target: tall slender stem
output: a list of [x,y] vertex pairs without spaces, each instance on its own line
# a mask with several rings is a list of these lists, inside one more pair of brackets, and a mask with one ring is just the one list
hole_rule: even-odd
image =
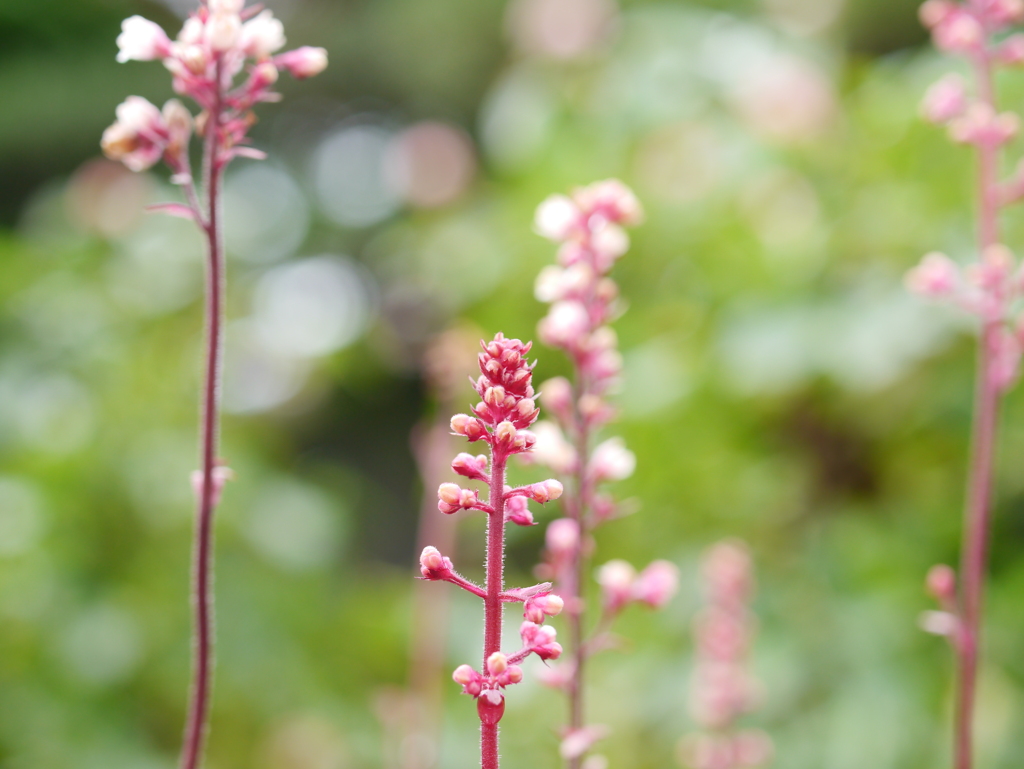
[[[958,641],[958,664],[954,727],[954,757],[956,769],[970,769],[973,765],[973,733],[981,623],[988,549],[993,479],[993,466],[1000,394],[992,376],[992,355],[1000,328],[1000,321],[987,321],[982,330],[978,355],[975,404],[964,527],[959,604],[961,631]],[[985,250],[999,242],[998,157],[997,148],[988,143],[979,145],[977,167],[978,223],[978,246],[983,259]],[[995,109],[995,95],[991,62],[986,55],[980,55],[975,65],[980,100]]]
[[[578,385],[575,401],[577,407],[575,418],[578,429],[576,440],[577,461],[576,486],[576,502],[571,513],[579,526],[579,535],[573,555],[571,592],[575,599],[570,607],[568,619],[571,650],[573,661],[573,673],[569,689],[569,726],[571,730],[581,729],[584,724],[584,669],[586,664],[584,638],[584,614],[583,589],[586,560],[584,554],[584,544],[589,533],[589,518],[587,514],[589,503],[586,474],[589,461],[589,431],[586,421],[579,412],[578,405],[580,397],[585,390],[581,381]],[[583,756],[574,756],[568,760],[569,769],[580,769]]]
[[208,724],[214,660],[213,532],[213,519],[218,493],[215,473],[219,419],[219,386],[222,338],[223,262],[219,213],[222,170],[217,154],[222,108],[219,98],[207,125],[204,165],[208,208],[205,230],[208,240],[208,256],[206,274],[206,334],[205,369],[200,422],[202,479],[193,546],[193,588],[192,593],[194,617],[193,672],[188,717],[180,766],[184,769],[197,769],[201,764]]
[[[500,596],[504,588],[503,579],[503,568],[505,540],[505,479],[507,458],[501,452],[493,451],[489,500],[493,512],[488,514],[486,572],[486,596],[484,600],[484,642],[483,669],[487,670],[487,660],[491,654],[500,651],[503,619],[503,603]],[[481,769],[499,769],[498,741],[498,723],[481,723]]]

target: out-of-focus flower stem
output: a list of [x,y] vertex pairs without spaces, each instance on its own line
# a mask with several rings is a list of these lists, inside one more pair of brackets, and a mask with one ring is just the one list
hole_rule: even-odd
[[[983,327],[978,352],[974,419],[961,562],[962,585],[959,597],[960,637],[956,646],[959,664],[954,722],[954,752],[956,769],[970,769],[973,765],[973,730],[982,609],[987,563],[993,478],[993,469],[1000,391],[992,376],[992,352],[996,347],[1000,321],[986,321]],[[999,224],[998,147],[990,143],[981,143],[977,150],[978,244],[980,254],[999,242]],[[985,50],[976,56],[975,69],[979,101],[996,110],[992,62]]]
[[[590,460],[590,433],[586,420],[579,412],[578,406],[581,395],[585,392],[580,367],[576,366],[578,381],[574,400],[575,422],[578,427],[576,438],[577,463],[575,503],[569,513],[578,523],[580,535],[576,540],[572,570],[574,584],[569,587],[569,595],[574,597],[568,613],[570,656],[573,674],[569,686],[569,726],[574,732],[584,727],[584,671],[586,664],[585,656],[583,584],[587,570],[587,559],[583,550],[589,533],[587,470]],[[584,756],[580,755],[568,759],[568,769],[580,769]]]
[[205,369],[200,421],[202,479],[193,547],[193,586],[192,597],[194,616],[193,667],[188,718],[180,766],[184,769],[197,769],[201,764],[208,723],[214,663],[213,521],[217,497],[215,472],[219,425],[219,383],[221,366],[224,259],[220,221],[220,190],[224,166],[217,153],[219,131],[223,109],[219,97],[208,119],[204,155],[204,177],[208,207],[203,228],[207,237]]

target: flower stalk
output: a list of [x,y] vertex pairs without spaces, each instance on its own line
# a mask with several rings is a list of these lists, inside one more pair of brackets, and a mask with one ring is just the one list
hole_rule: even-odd
[[[538,417],[532,380],[532,365],[525,361],[532,345],[498,334],[491,343],[482,342],[478,362],[481,374],[473,386],[481,400],[469,414],[456,414],[451,421],[452,432],[473,442],[484,441],[490,454],[474,456],[462,452],[452,461],[452,469],[461,476],[485,484],[489,498],[481,501],[478,491],[443,482],[438,488],[438,509],[446,515],[475,509],[487,515],[484,586],[478,585],[455,572],[452,561],[431,545],[424,548],[419,559],[422,579],[449,582],[482,599],[484,607],[483,663],[479,672],[469,665],[458,666],[452,678],[463,687],[463,692],[475,698],[481,727],[481,769],[499,769],[499,724],[505,709],[504,688],[522,681],[523,672],[519,664],[533,653],[543,660],[557,659],[562,651],[553,628],[539,623],[563,610],[562,600],[550,592],[550,582],[523,588],[505,589],[503,575],[506,522],[532,526],[533,520],[527,506],[529,500],[543,504],[561,496],[562,485],[553,479],[513,489],[505,485],[508,457],[530,451],[537,440],[528,429]],[[523,603],[525,617],[520,629],[522,648],[511,654],[501,652],[504,603]]]
[[605,482],[625,479],[634,471],[635,457],[618,437],[594,445],[595,434],[616,415],[607,397],[621,375],[622,361],[610,323],[620,314],[617,286],[608,275],[618,259],[627,251],[629,241],[623,227],[638,224],[644,216],[638,200],[622,182],[608,180],[575,190],[572,196],[554,195],[542,203],[536,212],[536,232],[560,245],[557,265],[546,267],[537,278],[535,297],[552,305],[537,327],[541,342],[566,352],[573,365],[573,381],[559,377],[542,384],[542,401],[556,421],[537,424],[538,443],[531,457],[567,479],[563,507],[566,517],[550,523],[541,577],[552,579],[566,606],[569,640],[567,660],[545,677],[548,684],[563,690],[568,698],[568,724],[564,729],[560,751],[568,769],[581,769],[593,744],[607,732],[603,727],[586,725],[585,673],[590,656],[612,644],[608,632],[617,615],[633,601],[660,608],[676,590],[676,567],[665,561],[652,562],[639,576],[626,561],[609,561],[597,573],[603,596],[602,608],[594,627],[588,633],[584,595],[586,578],[590,571],[594,529],[622,513],[622,507],[599,489]]
[[925,97],[923,113],[930,121],[947,126],[952,141],[974,147],[976,159],[976,232],[979,261],[962,270],[944,254],[931,253],[907,277],[908,286],[915,292],[956,305],[979,318],[980,325],[974,413],[969,461],[959,587],[953,570],[942,565],[931,570],[926,584],[942,610],[924,615],[924,629],[948,636],[956,656],[953,764],[956,769],[972,769],[977,678],[991,522],[995,448],[998,435],[998,412],[1002,396],[1017,379],[1024,340],[1024,327],[1013,306],[1024,288],[1024,274],[1009,249],[1001,243],[999,215],[1002,208],[1024,198],[1024,166],[1004,182],[999,177],[1001,150],[1019,130],[1019,117],[1011,112],[999,112],[994,78],[997,67],[1024,63],[1024,35],[1002,33],[1024,19],[1024,4],[1017,0],[969,0],[963,4],[946,0],[929,0],[921,8],[921,18],[939,49],[966,58],[974,78],[973,89],[959,76],[948,75],[933,86]]
[[[225,260],[221,224],[221,193],[224,170],[234,157],[264,158],[263,153],[248,146],[247,131],[254,121],[253,108],[258,104],[280,98],[272,89],[281,68],[300,78],[315,75],[327,65],[324,49],[304,48],[273,56],[285,43],[283,27],[270,11],[244,7],[244,0],[208,0],[190,15],[174,42],[157,24],[135,15],[124,21],[118,41],[118,62],[160,60],[172,74],[174,91],[193,100],[202,110],[196,118],[178,99],[169,100],[161,110],[142,97],[132,96],[117,108],[117,121],[104,132],[101,144],[106,155],[135,171],[144,171],[163,160],[172,172],[171,182],[182,187],[185,203],[163,203],[149,209],[192,220],[206,237],[204,371],[200,399],[200,469],[191,477],[197,501],[192,557],[193,659],[187,718],[180,762],[181,769],[197,769],[201,766],[208,727],[214,668],[214,514],[230,470],[221,466],[217,457],[220,418],[219,387],[221,365]],[[202,170],[198,189],[193,176],[190,148],[193,131],[203,137]],[[244,71],[247,77],[237,86],[235,81]]]

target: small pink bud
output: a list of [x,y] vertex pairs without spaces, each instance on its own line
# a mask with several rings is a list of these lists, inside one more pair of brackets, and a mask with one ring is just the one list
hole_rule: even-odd
[[510,665],[504,675],[510,684],[519,684],[523,679],[523,672],[522,668],[516,665]]
[[439,500],[454,505],[458,504],[461,500],[462,490],[459,486],[453,483],[443,483],[439,486],[438,493]]
[[538,503],[543,504],[560,498],[563,492],[563,485],[558,481],[554,479],[549,479],[542,482],[532,484],[529,488],[531,498]]
[[951,14],[957,10],[957,4],[949,0],[928,0],[919,8],[919,17],[923,25],[927,28],[931,29],[943,21]]
[[453,680],[461,685],[465,686],[480,677],[470,665],[464,664],[456,668],[453,674]]
[[538,323],[538,333],[542,341],[549,346],[561,348],[568,348],[580,342],[582,338],[590,329],[590,317],[586,307],[581,302],[574,300],[566,300],[555,303],[544,318]]
[[323,48],[305,46],[275,57],[275,62],[277,66],[288,70],[296,79],[303,79],[319,74],[327,67],[328,61],[327,51]]
[[486,455],[480,455],[474,456],[467,453],[459,453],[452,462],[452,469],[458,474],[474,480],[489,481],[489,477],[487,474],[488,461]]
[[940,22],[933,28],[933,37],[936,47],[941,50],[953,53],[971,53],[979,49],[985,42],[985,32],[981,23],[967,11],[960,8],[956,8],[944,16]]
[[922,106],[922,110],[926,119],[933,123],[942,125],[962,114],[967,107],[966,83],[963,78],[955,74],[951,74],[944,77],[931,86],[926,93]]
[[506,656],[500,652],[494,652],[487,658],[486,665],[488,674],[492,676],[498,676],[505,672],[508,668],[508,661]]
[[517,429],[511,422],[506,420],[499,423],[494,432],[494,437],[497,442],[506,446],[510,446],[516,437]]
[[564,602],[561,597],[551,593],[548,593],[529,598],[524,604],[524,618],[533,623],[538,624],[544,621],[545,616],[556,616],[561,613],[564,607]]
[[956,573],[949,565],[939,564],[932,567],[929,571],[926,578],[926,587],[929,594],[941,601],[953,601],[956,597]]
[[574,397],[572,384],[565,377],[557,377],[545,381],[541,386],[541,399],[544,407],[553,413],[560,420],[564,423],[571,422]]
[[678,585],[678,570],[676,566],[668,561],[660,560],[653,562],[644,569],[633,584],[633,598],[654,608],[660,608],[666,604],[676,592]]
[[562,518],[551,522],[548,527],[546,534],[546,545],[549,552],[557,558],[567,557],[574,553],[580,543],[580,530],[579,525],[574,519]]
[[531,512],[528,508],[528,502],[527,498],[520,496],[508,498],[505,507],[505,514],[506,520],[520,526],[531,526],[536,524]]
[[623,560],[615,559],[604,564],[598,571],[597,580],[602,589],[606,607],[611,611],[619,610],[628,603],[632,595],[633,583],[636,578],[636,572],[632,565]]
[[926,255],[918,266],[908,272],[905,279],[905,284],[910,291],[924,296],[936,298],[949,296],[956,291],[959,283],[959,267],[945,255],[937,252],[933,252]]
[[641,223],[644,215],[641,205],[632,190],[616,178],[593,183],[574,192],[573,198],[579,207],[589,216],[598,215],[609,221],[629,225],[635,225]]
[[594,449],[589,468],[589,473],[596,481],[611,480],[622,480],[629,477],[635,471],[636,459],[634,454],[626,449],[624,441],[618,437],[605,440]]
[[441,580],[450,577],[452,573],[452,564],[450,560],[442,555],[435,547],[427,546],[422,552],[420,557],[421,573],[424,579],[431,580]]
[[483,438],[486,433],[485,429],[479,420],[465,414],[455,414],[451,420],[451,428],[454,434],[465,436],[470,442],[474,442]]
[[119,50],[117,61],[123,63],[130,60],[147,61],[164,58],[170,55],[171,49],[171,42],[164,31],[159,25],[135,14],[122,22],[122,31],[116,40]]
[[949,132],[953,140],[960,143],[994,147],[1001,146],[1014,137],[1019,129],[1019,117],[1015,114],[1008,111],[997,115],[990,105],[983,103],[976,103],[969,106],[964,113],[949,123]]

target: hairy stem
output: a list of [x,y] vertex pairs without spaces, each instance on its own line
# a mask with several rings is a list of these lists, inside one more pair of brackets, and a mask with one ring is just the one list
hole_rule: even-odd
[[[483,670],[487,670],[487,659],[495,652],[500,651],[503,619],[503,602],[500,597],[504,589],[503,570],[505,539],[505,506],[504,493],[507,457],[498,452],[493,452],[489,500],[494,512],[488,513],[486,569],[486,596],[484,600],[484,637]],[[481,769],[499,769],[498,741],[498,724],[481,723]]]
[[216,153],[222,110],[219,101],[207,125],[204,165],[208,207],[205,230],[208,240],[206,279],[205,338],[205,370],[200,419],[202,479],[193,546],[192,598],[194,615],[193,670],[188,717],[180,765],[184,769],[197,769],[201,764],[208,723],[214,659],[214,600],[212,587],[213,573],[213,521],[217,492],[215,476],[219,420],[218,404],[222,338],[223,264],[219,211],[222,170]]
[[[981,623],[987,561],[993,479],[993,464],[1000,394],[992,376],[992,357],[1000,327],[1000,321],[988,321],[983,328],[979,347],[975,403],[961,562],[961,587],[959,593],[959,612],[961,627],[957,648],[958,656],[954,724],[954,760],[956,769],[973,769],[973,733]],[[978,225],[978,243],[981,254],[999,241],[998,153],[994,145],[979,145],[977,167]],[[995,109],[995,97],[991,63],[984,55],[976,63],[979,98]]]

